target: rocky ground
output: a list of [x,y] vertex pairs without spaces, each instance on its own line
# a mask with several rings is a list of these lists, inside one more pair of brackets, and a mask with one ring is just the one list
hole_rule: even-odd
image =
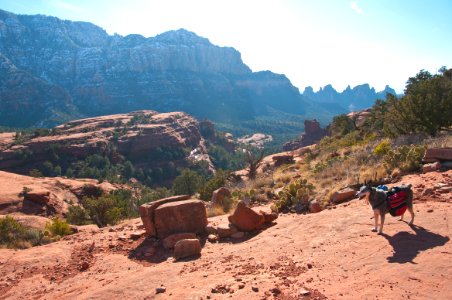
[[[0,299],[133,299],[392,299],[446,299],[452,296],[450,281],[452,277],[451,215],[452,211],[451,201],[452,171],[404,176],[402,183],[412,183],[415,191],[415,225],[411,226],[392,217],[387,217],[384,235],[380,236],[370,231],[373,223],[370,207],[362,201],[355,200],[315,214],[301,215],[293,214],[281,215],[274,225],[254,234],[247,235],[243,238],[226,240],[219,243],[205,243],[201,256],[190,260],[175,261],[170,254],[162,249],[157,241],[130,236],[142,228],[140,219],[131,220],[110,228],[97,229],[93,226],[82,227],[80,232],[55,243],[25,250],[0,249]],[[212,217],[209,222],[222,222],[226,216]]]

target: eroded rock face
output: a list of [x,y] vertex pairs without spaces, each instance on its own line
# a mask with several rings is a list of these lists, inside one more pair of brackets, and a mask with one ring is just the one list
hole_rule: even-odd
[[305,128],[305,132],[299,138],[292,141],[286,142],[283,146],[284,151],[291,151],[300,148],[315,144],[319,141],[324,137],[328,135],[328,131],[320,127],[320,123],[315,119],[313,120],[305,120],[304,124]]
[[7,105],[9,109],[0,111],[0,125],[34,126],[58,124],[74,107],[77,111],[69,114],[72,118],[78,113],[88,116],[105,115],[144,109],[153,109],[161,111],[183,110],[200,118],[208,117],[220,121],[249,119],[266,112],[268,107],[292,113],[304,113],[305,99],[285,76],[266,71],[253,73],[242,60],[240,52],[230,47],[219,47],[192,32],[182,29],[163,33],[157,36],[148,38],[135,34],[125,36],[108,34],[101,28],[91,23],[67,21],[41,15],[18,15],[0,10],[0,68],[14,75],[0,78],[0,105]]
[[[4,142],[0,143],[0,169],[16,172],[28,173],[29,170],[50,159],[54,153],[60,156],[75,157],[79,159],[83,159],[92,154],[105,154],[110,153],[110,161],[121,160],[121,156],[143,167],[163,167],[170,163],[168,159],[164,160],[157,158],[157,151],[179,151],[181,157],[176,158],[182,165],[188,162],[188,154],[184,154],[185,148],[196,149],[199,153],[198,159],[207,160],[211,164],[200,133],[198,122],[188,114],[181,112],[159,113],[152,111],[138,111],[131,113],[97,117],[72,121],[56,127],[46,136],[31,138],[15,145],[9,136],[3,135]],[[24,164],[23,153],[30,153],[26,158],[26,164]],[[111,154],[112,145],[116,151]]]
[[97,180],[89,179],[70,179],[59,177],[47,178],[37,178],[0,171],[0,214],[5,214],[17,212],[45,216],[51,216],[55,215],[62,216],[67,213],[70,203],[77,205],[82,197],[86,196],[83,192],[85,186],[93,186],[102,190],[106,193],[121,187],[120,185],[115,185],[105,181],[99,184]]

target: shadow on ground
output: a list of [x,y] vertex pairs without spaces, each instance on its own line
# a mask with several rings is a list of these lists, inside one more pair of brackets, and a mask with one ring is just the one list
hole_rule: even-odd
[[407,232],[405,231],[399,232],[393,236],[382,234],[393,248],[394,252],[393,255],[387,258],[389,263],[411,263],[415,264],[414,260],[420,252],[437,247],[445,245],[450,239],[449,237],[434,233],[422,227],[414,225],[409,225],[414,232]]

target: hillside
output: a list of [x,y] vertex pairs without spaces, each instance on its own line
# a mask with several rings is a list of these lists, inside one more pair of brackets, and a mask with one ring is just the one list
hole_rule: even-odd
[[4,133],[0,135],[0,169],[27,175],[42,176],[61,176],[117,180],[129,179],[133,177],[138,178],[141,182],[149,184],[172,179],[178,174],[178,168],[185,168],[197,162],[204,161],[207,169],[212,170],[213,166],[210,161],[204,139],[201,135],[199,122],[189,115],[182,112],[160,113],[153,111],[138,111],[126,114],[110,115],[72,121],[50,129],[40,129],[30,132]]
[[269,120],[287,121],[289,116],[300,122],[300,116],[317,115],[326,121],[331,115],[311,104],[285,76],[268,71],[253,72],[244,64],[238,51],[232,48],[215,46],[206,39],[184,29],[166,32],[154,37],[109,35],[101,28],[91,23],[66,21],[41,15],[17,15],[0,10],[0,103],[1,107],[0,126],[22,127],[37,126],[53,126],[81,115],[87,117],[130,112],[135,110],[182,111],[191,114],[199,119],[208,118],[215,121],[235,124],[260,117]]
[[[133,240],[126,237],[141,226],[141,220],[130,220],[111,228],[97,229],[87,227],[79,233],[52,244],[20,251],[0,249],[0,289],[2,299],[28,299],[32,297],[50,299],[88,298],[93,299],[110,299],[119,296],[130,299],[178,299],[190,297],[205,299],[361,299],[369,298],[390,299],[447,299],[452,293],[449,279],[452,275],[452,265],[449,256],[452,251],[450,240],[451,215],[450,192],[436,199],[422,197],[423,191],[441,182],[451,183],[452,171],[441,173],[435,172],[424,175],[410,175],[402,178],[401,182],[414,184],[415,190],[415,226],[410,226],[393,218],[387,218],[385,235],[379,236],[370,231],[373,221],[370,207],[362,201],[355,200],[315,214],[304,215],[290,214],[281,215],[273,226],[240,239],[232,239],[217,243],[206,242],[200,258],[175,262],[168,253],[151,251],[143,239]],[[138,252],[146,250],[156,254],[137,257]],[[210,223],[219,223],[224,217],[210,218]],[[166,287],[164,293],[156,294],[156,288]],[[80,270],[83,262],[87,262],[87,269]]]

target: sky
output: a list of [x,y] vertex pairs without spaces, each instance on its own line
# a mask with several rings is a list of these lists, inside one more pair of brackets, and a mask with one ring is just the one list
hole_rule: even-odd
[[401,94],[408,78],[414,76],[422,69],[435,73],[441,66],[452,67],[452,0],[362,0],[358,1],[340,0],[44,0],[0,0],[0,9],[19,14],[41,14],[55,16],[62,19],[91,22],[103,28],[110,34],[140,34],[146,37],[151,37],[166,31],[184,28],[210,40],[215,45],[233,47],[241,53],[243,61],[254,71],[269,70],[276,73],[285,74],[302,93],[306,86],[311,86],[316,90],[330,83],[340,92],[349,85],[353,87],[359,84],[368,83],[379,91],[388,84]]

